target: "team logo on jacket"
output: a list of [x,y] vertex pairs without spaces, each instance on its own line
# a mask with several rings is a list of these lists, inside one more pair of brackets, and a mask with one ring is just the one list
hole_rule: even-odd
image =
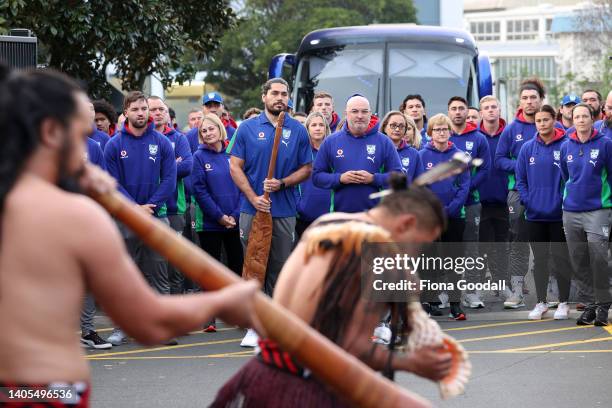
[[530,165],[534,165],[535,163],[535,156],[534,158],[533,156],[529,158],[529,163]]
[[561,160],[560,159],[560,151],[553,151],[554,160],[557,161]]
[[590,153],[590,157],[592,160],[596,160],[598,157],[599,153],[599,149],[591,149]]
[[376,154],[375,153],[376,149],[376,145],[366,145],[367,154],[370,155]]
[[429,169],[431,169],[433,167],[433,163],[432,162],[428,162],[426,167]]
[[120,153],[120,156],[123,160],[123,158],[127,158],[128,157],[127,152],[126,150],[122,150]]
[[468,150],[472,150],[473,148],[474,143],[471,141],[466,141],[466,149]]
[[150,155],[156,155],[158,151],[158,145],[149,144],[149,151]]
[[573,154],[572,156],[571,154],[567,156],[567,162],[570,163],[568,162],[573,162]]
[[523,139],[523,138],[522,134],[517,134],[516,137],[516,141],[522,141]]
[[343,149],[339,149],[338,148],[336,157],[338,158],[342,158],[344,157],[343,153]]
[[402,158],[402,162],[401,160],[402,166],[407,168],[409,165],[410,161],[408,157]]
[[291,134],[291,130],[289,129],[283,129],[282,134],[283,139],[289,139]]
[[209,163],[205,163],[204,167],[205,169],[205,171],[211,171],[212,169],[212,165]]

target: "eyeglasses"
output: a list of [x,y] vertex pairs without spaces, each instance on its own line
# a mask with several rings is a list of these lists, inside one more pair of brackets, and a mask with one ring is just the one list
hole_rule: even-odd
[[406,125],[403,124],[389,123],[387,126],[392,129],[399,130],[400,130],[402,131],[406,129]]
[[448,128],[433,128],[432,131],[432,133],[443,133],[450,132],[450,129]]

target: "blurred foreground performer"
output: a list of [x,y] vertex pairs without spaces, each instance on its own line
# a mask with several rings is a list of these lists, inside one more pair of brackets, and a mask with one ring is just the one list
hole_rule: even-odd
[[[148,285],[130,258],[114,223],[104,210],[87,197],[73,193],[81,188],[105,193],[114,187],[114,181],[107,174],[83,162],[86,135],[92,130],[87,97],[71,79],[50,70],[14,74],[0,65],[0,125],[4,131],[0,136],[0,210],[1,223],[0,248],[0,325],[10,336],[0,336],[0,385],[5,393],[20,387],[56,390],[63,399],[44,402],[53,406],[87,407],[90,393],[88,364],[84,358],[77,331],[83,298],[87,290],[91,292],[110,317],[138,341],[146,345],[158,344],[199,327],[216,314],[231,324],[251,326],[255,285],[246,282],[220,291],[180,297],[158,295]],[[8,401],[7,395],[0,394],[0,405]]]

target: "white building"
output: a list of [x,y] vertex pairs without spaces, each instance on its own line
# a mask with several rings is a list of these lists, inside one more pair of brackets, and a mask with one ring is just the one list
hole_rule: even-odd
[[[506,79],[508,87],[509,106],[516,106],[518,85],[523,78],[534,75],[540,77],[546,84],[549,89],[550,99],[558,98],[568,91],[579,92],[579,89],[559,89],[557,85],[562,88],[572,87],[561,80],[569,71],[582,79],[597,82],[595,67],[601,60],[602,54],[581,53],[582,29],[574,23],[579,11],[590,3],[568,0],[548,0],[544,1],[530,0],[464,0],[464,27],[474,36],[480,51],[488,54],[492,61],[494,77]],[[549,100],[554,106],[559,102],[554,100]]]

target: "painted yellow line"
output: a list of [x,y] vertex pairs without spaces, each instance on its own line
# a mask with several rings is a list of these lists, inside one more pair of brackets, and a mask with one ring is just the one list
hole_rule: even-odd
[[243,351],[231,353],[225,353],[205,355],[181,356],[127,356],[107,357],[91,358],[90,360],[149,360],[193,359],[220,358],[228,358],[253,357],[254,355],[253,349],[247,351]]
[[442,330],[446,332],[451,331],[461,331],[475,329],[495,327],[523,324],[535,323],[539,323],[551,321],[554,319],[543,319],[541,320],[533,320],[519,321],[511,322],[497,323],[469,326],[453,328]]
[[549,333],[565,331],[573,330],[577,330],[591,328],[594,326],[576,326],[574,327],[562,328],[542,330],[525,332],[513,333],[500,335],[481,337],[456,340],[460,343],[465,343],[479,341],[492,340],[499,339],[516,337],[532,335]]
[[536,350],[545,348],[564,347],[562,346],[577,345],[597,342],[608,341],[612,341],[612,337],[607,337],[603,338],[599,338],[582,340],[569,341],[557,343],[544,344],[535,346],[524,347],[511,349],[499,350],[505,352],[520,352],[525,351]]
[[608,325],[608,326],[601,327],[606,331],[612,336],[612,325]]
[[160,351],[174,350],[178,349],[191,347],[211,345],[233,343],[242,340],[240,337],[235,339],[230,339],[214,341],[185,344],[182,344],[174,346],[168,346],[149,348],[126,351],[120,352],[116,352],[93,354],[87,356],[86,358],[89,359],[100,357],[106,357],[142,353]]

